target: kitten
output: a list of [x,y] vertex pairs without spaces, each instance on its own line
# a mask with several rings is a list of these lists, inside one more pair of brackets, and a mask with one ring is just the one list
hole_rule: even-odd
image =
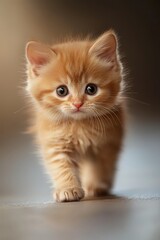
[[27,69],[28,79],[27,86],[27,90],[33,101],[34,110],[33,125],[37,141],[40,146],[44,160],[44,164],[50,175],[55,187],[54,196],[55,200],[59,202],[70,201],[76,201],[86,197],[105,195],[110,192],[113,182],[117,160],[122,144],[124,128],[124,119],[125,107],[121,97],[123,93],[123,82],[122,65],[118,54],[117,37],[111,29],[95,40],[73,40],[64,43],[53,45],[52,47],[35,42],[29,42],[26,47]]

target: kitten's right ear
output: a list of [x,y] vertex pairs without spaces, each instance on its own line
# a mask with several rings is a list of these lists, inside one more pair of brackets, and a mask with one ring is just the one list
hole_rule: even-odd
[[101,61],[105,63],[110,62],[113,66],[116,62],[117,58],[117,38],[115,32],[111,30],[110,30],[106,32],[97,39],[91,47],[89,51],[89,53],[97,58]]
[[55,54],[50,47],[40,43],[33,41],[31,41],[27,43],[26,48],[26,57],[28,62],[33,68],[34,73],[37,75],[38,75],[38,70],[45,65],[49,63],[54,56]]

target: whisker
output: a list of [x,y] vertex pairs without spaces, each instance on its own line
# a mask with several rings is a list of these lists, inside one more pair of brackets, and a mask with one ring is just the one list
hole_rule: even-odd
[[28,108],[29,110],[29,106],[25,105],[27,106],[24,106],[15,111],[14,114],[16,114]]
[[122,96],[122,99],[127,100],[128,100],[128,99],[136,102],[147,106],[150,106],[150,103],[147,103],[143,101],[137,99],[127,96]]
[[113,109],[118,110],[114,107],[110,108],[110,109],[104,106],[98,106],[103,109],[108,113],[106,114],[109,114],[110,115],[113,121],[117,124],[117,123],[121,125],[122,125],[121,121],[120,120],[115,112],[114,110],[113,112]]

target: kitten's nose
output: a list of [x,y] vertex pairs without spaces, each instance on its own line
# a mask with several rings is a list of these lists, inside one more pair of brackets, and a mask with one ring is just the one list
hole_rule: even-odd
[[81,102],[73,102],[73,105],[78,109],[84,104]]

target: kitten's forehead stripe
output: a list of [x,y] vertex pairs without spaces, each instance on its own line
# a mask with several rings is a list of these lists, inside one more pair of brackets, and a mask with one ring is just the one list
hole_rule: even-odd
[[72,44],[63,44],[58,46],[58,51],[60,52],[61,60],[62,63],[64,67],[64,69],[66,73],[70,77],[72,81],[81,81],[82,76],[85,72],[86,71],[86,67],[88,60],[88,44],[85,42],[75,42]]
[[74,66],[75,64],[70,65],[72,64],[68,65],[70,66],[66,66],[66,74],[72,82],[77,82],[81,81],[84,74],[84,70],[82,65],[80,63],[78,66]]

